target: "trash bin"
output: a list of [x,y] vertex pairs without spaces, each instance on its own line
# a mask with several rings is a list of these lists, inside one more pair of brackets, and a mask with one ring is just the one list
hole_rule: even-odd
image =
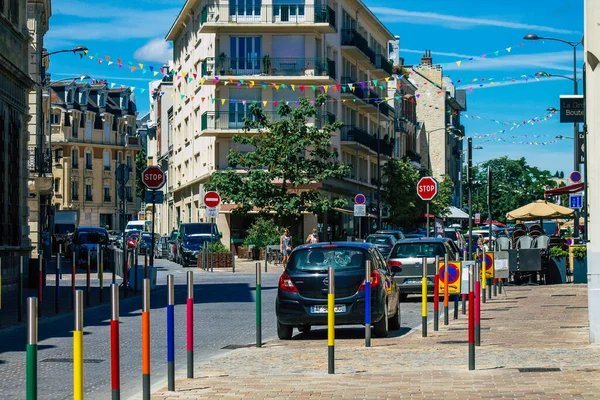
[[582,259],[580,258],[573,258],[573,283],[588,283],[587,270],[587,257]]
[[[129,287],[134,288],[137,290],[143,290],[144,270],[144,266],[138,266],[135,268],[129,268],[129,277],[128,281],[129,283]],[[150,280],[150,289],[153,290],[156,288],[157,274],[157,268],[149,266],[148,269],[148,277]]]

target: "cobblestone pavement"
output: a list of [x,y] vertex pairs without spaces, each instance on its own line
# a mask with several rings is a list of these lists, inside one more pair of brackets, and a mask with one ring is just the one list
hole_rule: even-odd
[[373,340],[372,348],[365,348],[363,339],[341,337],[336,340],[336,375],[327,375],[327,342],[325,329],[316,330],[307,335],[299,335],[290,341],[271,340],[262,348],[243,348],[211,359],[197,366],[198,379],[176,381],[177,392],[167,392],[165,388],[153,395],[154,399],[271,398],[325,399],[340,398],[442,398],[446,399],[515,398],[555,399],[560,398],[598,398],[600,391],[600,346],[588,344],[587,285],[571,285],[506,287],[505,292],[482,305],[481,345],[476,349],[476,371],[468,371],[467,317],[462,314],[446,326],[441,322],[439,332],[434,332],[430,322],[428,338],[423,338],[417,329],[404,336]]

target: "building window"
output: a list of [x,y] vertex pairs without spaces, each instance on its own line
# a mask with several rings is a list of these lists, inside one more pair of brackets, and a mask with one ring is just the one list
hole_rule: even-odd
[[72,152],[72,168],[74,169],[78,169],[78,151],[77,149],[73,149]]
[[78,138],[79,122],[79,120],[77,120],[73,119],[72,128],[72,137],[74,138]]
[[91,118],[87,118],[85,124],[85,139],[87,140],[91,140],[92,138],[92,134],[93,124]]
[[55,162],[57,163],[61,162],[60,161],[63,157],[63,149],[55,149]]
[[191,203],[189,204],[187,204],[188,220],[188,222],[192,223],[192,208]]
[[60,114],[52,113],[51,114],[51,124],[54,125],[59,125],[60,123]]
[[99,95],[98,106],[101,107],[105,107],[106,105],[106,93],[102,92]]
[[111,201],[110,190],[110,186],[109,184],[105,184],[104,187],[104,201],[107,202]]
[[90,183],[86,183],[85,186],[85,191],[86,201],[91,201],[93,200],[92,193],[92,184]]
[[19,13],[20,1],[18,0],[10,0],[9,3],[9,8],[8,13],[10,21],[16,26],[20,25],[19,24]]
[[85,168],[89,170],[93,169],[92,168],[92,155],[91,151],[87,150],[85,154]]
[[54,191],[55,193],[59,193],[60,191],[60,178],[55,178],[54,181]]
[[104,151],[103,156],[104,171],[110,171],[110,152],[108,151]]
[[127,154],[126,157],[126,164],[130,172],[132,172],[132,159],[131,154]]
[[72,188],[72,200],[78,200],[79,198],[79,186],[78,181],[74,181],[73,180],[71,190]]
[[110,142],[111,138],[111,121],[107,118],[104,122],[104,141],[105,143]]

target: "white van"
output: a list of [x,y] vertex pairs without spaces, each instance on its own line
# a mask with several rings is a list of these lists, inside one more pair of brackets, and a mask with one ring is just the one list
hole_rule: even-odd
[[129,221],[125,229],[125,233],[134,230],[146,231],[147,232],[151,231],[152,227],[152,222],[147,220],[136,220],[134,221]]

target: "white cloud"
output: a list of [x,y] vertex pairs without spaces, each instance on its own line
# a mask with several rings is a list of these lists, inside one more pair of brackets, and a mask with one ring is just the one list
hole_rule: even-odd
[[162,38],[153,38],[143,46],[135,51],[134,56],[135,59],[143,61],[150,61],[155,62],[164,63],[171,59],[172,59],[173,53],[172,46]]
[[442,23],[451,28],[460,29],[477,26],[490,26],[531,31],[550,32],[554,33],[569,34],[578,33],[575,31],[540,25],[532,25],[520,23],[482,18],[475,18],[449,15],[427,12],[421,12],[385,7],[371,7],[371,11],[375,13],[383,22],[400,22],[407,23],[436,25]]

